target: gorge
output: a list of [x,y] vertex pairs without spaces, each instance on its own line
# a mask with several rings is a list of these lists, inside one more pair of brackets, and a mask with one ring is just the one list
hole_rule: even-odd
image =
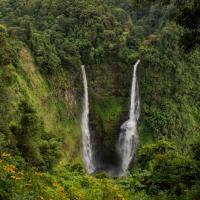
[[119,155],[120,161],[119,160],[120,166],[114,166],[113,165],[114,169],[110,168],[105,168],[101,166],[107,166],[106,162],[105,164],[101,163],[100,166],[95,166],[94,160],[98,160],[98,157],[94,158],[95,154],[94,149],[95,149],[91,140],[91,135],[89,125],[89,100],[87,80],[85,69],[84,65],[81,66],[83,79],[84,91],[83,109],[81,122],[82,140],[82,155],[85,166],[88,173],[91,174],[95,172],[95,170],[104,168],[103,170],[107,171],[109,175],[116,176],[120,176],[125,175],[133,158],[138,146],[139,141],[137,133],[137,122],[139,118],[140,111],[139,88],[137,78],[137,68],[141,60],[138,60],[134,65],[133,70],[133,74],[131,90],[131,95],[129,115],[129,119],[120,126],[121,131],[119,135],[118,143],[116,149]]

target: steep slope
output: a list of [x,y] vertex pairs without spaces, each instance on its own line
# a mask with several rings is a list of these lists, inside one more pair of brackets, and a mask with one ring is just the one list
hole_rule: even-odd
[[[29,114],[33,113],[34,117],[26,122],[28,126],[34,125],[33,131],[30,126],[31,135],[28,137],[35,138],[35,144],[30,144],[30,150],[34,150],[37,155],[34,156],[40,160],[39,151],[44,153],[49,150],[53,152],[54,147],[58,153],[65,149],[67,155],[64,156],[65,160],[76,162],[75,160],[79,157],[79,152],[75,144],[79,141],[79,116],[74,108],[77,102],[74,99],[76,94],[70,90],[72,86],[67,74],[58,74],[53,78],[51,86],[47,81],[46,78],[42,76],[34,62],[33,58],[28,48],[22,43],[14,42],[15,48],[10,47],[11,40],[2,35],[2,39],[6,43],[10,51],[15,53],[16,63],[12,63],[1,66],[1,76],[2,80],[1,85],[1,108],[5,109],[2,113],[1,123],[3,128],[5,124],[6,124],[9,135],[6,134],[2,128],[2,139],[1,144],[6,147],[13,148],[23,149],[17,144],[23,141],[18,141],[17,137],[21,140],[19,134],[18,136],[19,129],[23,129],[21,120],[27,111]],[[59,84],[61,81],[64,82],[61,88]],[[40,137],[41,142],[37,141]],[[42,133],[38,133],[38,131],[42,131]],[[29,136],[25,136],[24,140]],[[67,136],[67,141],[64,140]],[[21,152],[26,154],[28,152]],[[11,137],[9,141],[8,137]],[[55,158],[57,160],[56,155]]]

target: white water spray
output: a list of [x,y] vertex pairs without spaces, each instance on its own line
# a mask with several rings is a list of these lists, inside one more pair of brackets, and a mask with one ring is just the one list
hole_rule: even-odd
[[88,90],[87,79],[84,65],[81,66],[83,79],[84,89],[84,95],[83,110],[81,122],[82,140],[82,149],[83,159],[86,169],[89,174],[93,173],[95,170],[93,155],[92,147],[91,138],[89,127],[89,105]]
[[124,122],[121,126],[121,130],[118,142],[118,147],[117,147],[121,160],[121,164],[122,174],[125,174],[133,158],[139,142],[137,132],[137,122],[139,118],[140,112],[140,107],[139,92],[137,80],[137,67],[140,62],[140,60],[139,60],[135,63],[133,73],[132,87],[131,92],[131,101],[129,117],[128,121]]

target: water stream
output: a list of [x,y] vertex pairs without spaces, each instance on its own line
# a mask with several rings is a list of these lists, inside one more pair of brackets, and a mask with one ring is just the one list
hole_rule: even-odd
[[86,169],[89,174],[93,173],[95,170],[94,158],[90,132],[89,125],[89,103],[88,90],[87,79],[84,65],[81,66],[83,79],[84,88],[84,92],[83,109],[81,121],[82,140],[82,156],[84,164]]
[[117,147],[118,152],[121,159],[121,170],[122,170],[121,174],[124,175],[128,169],[132,160],[133,160],[136,151],[139,143],[137,131],[137,124],[140,114],[140,108],[139,89],[137,79],[137,69],[139,62],[140,64],[140,59],[135,63],[133,71],[132,87],[131,90],[131,102],[129,114],[129,119],[122,124],[120,129],[121,129],[118,142]]

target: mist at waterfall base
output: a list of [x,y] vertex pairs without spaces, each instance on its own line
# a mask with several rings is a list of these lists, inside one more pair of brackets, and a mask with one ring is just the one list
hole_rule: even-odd
[[126,175],[126,173],[129,167],[131,162],[133,159],[138,146],[139,142],[137,131],[137,122],[139,118],[140,113],[140,109],[139,90],[137,79],[137,68],[140,61],[139,59],[135,64],[133,70],[133,75],[131,91],[131,99],[129,115],[129,119],[121,125],[120,130],[119,138],[117,142],[116,149],[119,159],[118,165],[114,165],[108,162],[102,162],[98,157],[95,152],[95,148],[91,138],[91,133],[89,127],[89,101],[88,90],[87,79],[84,65],[81,66],[83,79],[84,89],[84,94],[83,109],[81,122],[82,140],[82,156],[84,164],[86,169],[89,174],[93,174],[101,172],[106,172],[110,176],[114,177]]

